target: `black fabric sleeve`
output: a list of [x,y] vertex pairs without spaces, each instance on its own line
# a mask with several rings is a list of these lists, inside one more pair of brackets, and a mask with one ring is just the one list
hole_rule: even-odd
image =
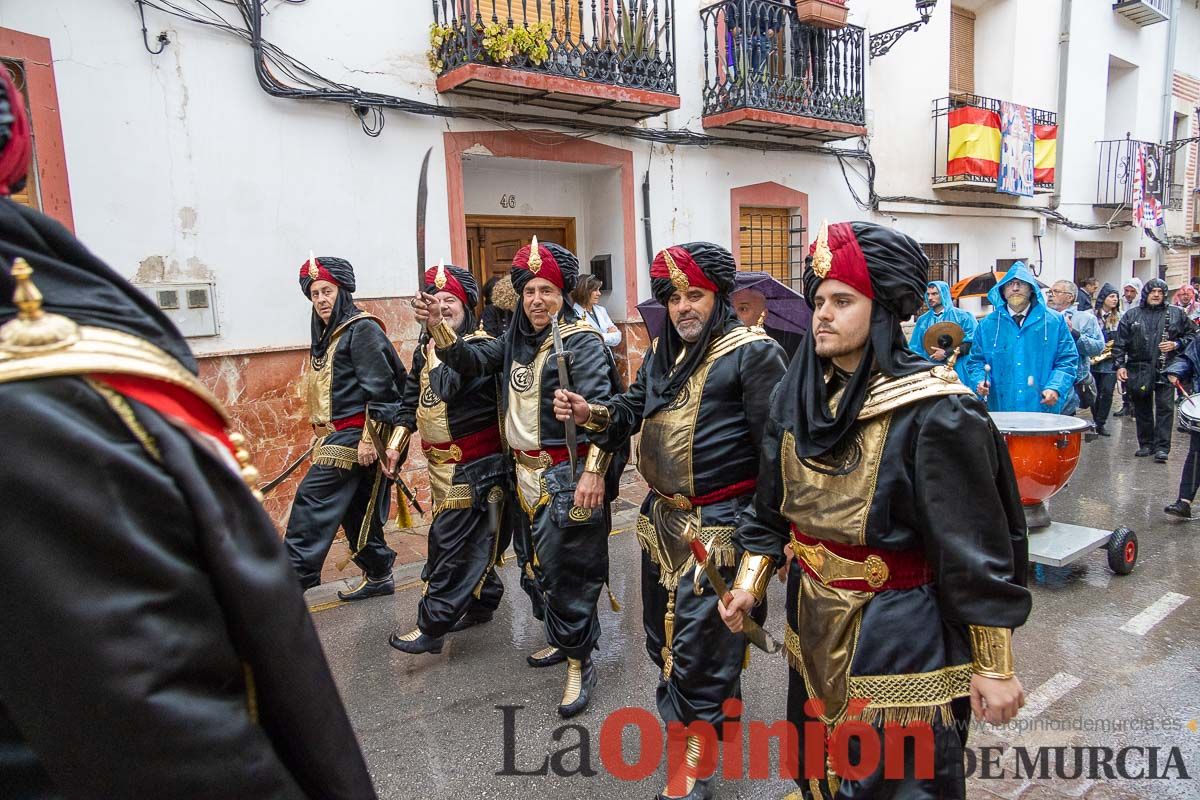
[[440,359],[461,375],[468,378],[496,374],[502,370],[504,361],[505,338],[474,340],[468,341],[460,336],[448,349],[437,348],[437,354]]
[[751,440],[756,448],[761,447],[767,419],[769,415],[772,393],[787,371],[786,355],[782,347],[774,339],[748,343],[741,348],[739,371],[746,416]]
[[[385,406],[401,401],[401,387],[405,384],[406,373],[393,346],[382,329],[370,319],[354,324],[351,330],[350,350],[356,378],[372,405],[372,417],[387,423],[389,415]],[[379,403],[379,411],[373,407]]]
[[1114,365],[1118,369],[1126,367],[1126,361],[1131,344],[1130,340],[1132,315],[1132,310],[1123,314],[1119,321],[1114,339],[1112,352]]
[[406,373],[401,400],[397,407],[397,412],[391,422],[392,426],[399,426],[407,428],[412,431],[416,431],[416,413],[419,401],[420,389],[420,376],[425,364],[425,354],[424,349],[419,343],[413,353],[411,368]]
[[928,405],[918,422],[913,469],[917,521],[925,537],[926,560],[933,572],[943,615],[947,620],[970,625],[1016,628],[1024,623],[1031,609],[1031,595],[1023,585],[1027,559],[1027,537],[1024,515],[1007,450],[980,402],[973,397],[949,396]]
[[72,798],[155,797],[357,798],[375,795],[308,614],[271,522],[237,475],[184,433],[144,406],[129,402],[162,457],[153,459],[100,395],[79,378],[60,378],[0,386],[0,436],[6,444],[0,474],[6,502],[0,512],[9,548],[0,563],[0,591],[6,611],[0,618],[0,701],[59,789]]
[[776,402],[778,387],[770,391],[768,407],[772,412],[767,415],[760,439],[760,461],[757,485],[753,501],[741,514],[735,534],[735,543],[739,549],[754,554],[771,556],[777,564],[782,563],[784,546],[790,541],[790,527],[787,519],[780,514],[784,488],[780,460],[782,434]]
[[[601,337],[592,330],[592,328],[569,337],[564,344],[565,348],[571,351],[572,357],[569,373],[574,391],[580,394],[592,402],[607,405],[612,399],[617,388],[612,381],[612,374],[608,356]],[[580,432],[587,435],[590,442],[591,432],[581,429]]]
[[[614,452],[626,443],[640,430],[645,402],[645,387],[649,374],[652,350],[645,355],[633,384],[626,393],[614,395],[607,403],[600,403],[608,408],[610,415],[610,423],[603,432],[587,432],[591,440],[607,452]],[[584,394],[590,404],[600,402]]]

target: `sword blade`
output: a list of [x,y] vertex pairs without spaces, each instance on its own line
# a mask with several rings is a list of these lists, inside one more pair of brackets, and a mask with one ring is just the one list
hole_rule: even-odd
[[[701,564],[721,602],[727,605],[732,598],[725,580],[716,567],[707,557],[707,552],[698,538],[693,538],[689,543],[697,562]],[[743,615],[743,633],[749,641],[761,650],[772,655],[778,653],[781,649],[780,643],[766,631],[749,615]],[[689,533],[691,528],[689,523]]]
[[426,261],[425,241],[428,188],[428,171],[432,148],[431,146],[424,155],[420,171],[417,192],[416,221],[416,258],[417,280],[415,293],[419,294],[424,288],[424,281]]
[[314,443],[278,475],[258,490],[264,497],[268,494],[280,484],[306,460],[313,452],[316,443]]
[[[557,362],[559,385],[564,391],[572,391],[567,362],[567,356],[556,317],[551,317],[551,329],[554,347],[554,357]],[[576,480],[577,462],[577,432],[575,423],[573,418],[569,418],[564,424],[564,431],[571,471],[571,481]]]

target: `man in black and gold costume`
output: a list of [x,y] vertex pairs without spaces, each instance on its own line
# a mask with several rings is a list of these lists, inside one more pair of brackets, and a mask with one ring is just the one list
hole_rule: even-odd
[[310,422],[318,439],[313,448],[313,464],[297,489],[286,532],[285,547],[304,590],[320,584],[322,566],[339,526],[344,529],[353,562],[365,572],[362,583],[350,592],[337,592],[340,599],[350,601],[394,593],[392,567],[396,556],[384,539],[383,528],[388,517],[390,481],[376,464],[378,455],[367,427],[372,424],[385,442],[390,431],[384,430],[401,395],[406,372],[379,318],[356,307],[352,295],[356,285],[352,265],[344,259],[331,257],[312,257],[300,267],[299,280],[303,294],[312,301],[310,361],[304,380]]
[[945,365],[936,367],[907,349],[899,323],[917,310],[926,286],[928,261],[913,239],[883,226],[855,222],[823,227],[805,266],[805,294],[814,311],[811,329],[774,398],[764,437],[756,500],[735,535],[745,551],[725,617],[732,630],[741,630],[742,615],[758,603],[788,541],[796,557],[789,573],[787,611],[790,672],[788,715],[800,734],[799,763],[805,767],[805,722],[818,717],[828,730],[848,719],[861,719],[881,730],[884,723],[927,722],[932,731],[934,778],[918,779],[910,752],[902,775],[883,774],[886,752],[874,774],[840,782],[838,763],[829,765],[823,776],[797,780],[803,798],[963,798],[962,750],[969,711],[994,723],[1007,722],[1023,703],[1023,691],[1012,666],[1011,631],[1025,622],[1032,601],[1024,585],[1027,557],[1026,526],[1006,447],[983,406]]
[[[433,502],[432,521],[428,536],[428,555],[422,575],[426,590],[419,603],[417,628],[406,634],[392,633],[388,643],[407,653],[441,652],[444,634],[490,621],[505,591],[493,566],[508,544],[500,540],[509,469],[500,438],[496,376],[487,376],[466,380],[439,360],[433,342],[423,337],[414,355],[387,455],[389,473],[398,465],[414,429],[418,432],[427,462]],[[439,303],[443,320],[466,341],[494,339],[481,328],[475,331],[473,310],[478,300],[478,285],[469,270],[441,265],[427,270],[425,292]]]
[[[577,459],[584,476],[572,475],[567,428],[554,417],[553,396],[560,383],[554,348],[552,320],[557,326],[565,349],[570,351],[570,374],[576,388],[586,396],[605,403],[618,388],[617,377],[597,331],[579,322],[564,297],[573,288],[579,267],[576,256],[557,244],[538,244],[536,238],[515,255],[510,275],[520,301],[504,338],[466,341],[442,318],[439,304],[427,294],[416,302],[418,319],[424,319],[435,343],[437,357],[466,378],[501,374],[507,387],[501,394],[505,440],[515,459],[515,495],[523,514],[516,514],[514,539],[523,568],[542,607],[535,600],[534,611],[541,611],[549,648],[528,658],[532,666],[547,666],[567,660],[567,684],[557,711],[566,718],[586,710],[597,679],[591,656],[601,632],[596,603],[608,576],[609,503],[616,495],[622,460],[590,443],[586,431],[577,431]],[[576,482],[594,487],[585,504],[576,503]]]
[[[685,535],[690,527],[732,584],[737,560],[732,537],[738,516],[753,496],[759,465],[758,451],[772,391],[786,370],[784,349],[768,335],[739,322],[729,297],[737,267],[729,251],[705,241],[669,247],[654,260],[650,272],[654,297],[667,309],[671,324],[653,344],[630,391],[602,404],[589,402],[578,393],[558,392],[555,403],[560,420],[572,415],[604,449],[615,450],[641,429],[638,467],[651,489],[642,505],[636,529],[642,549],[642,599],[647,651],[660,672],[656,705],[665,724],[705,721],[720,731],[725,720],[722,703],[729,698],[738,698],[746,645],[743,635],[730,635],[720,620],[715,592],[696,564]],[[711,796],[706,779],[687,786],[685,796],[697,800]],[[700,760],[701,737],[688,741],[692,772]]]
[[49,217],[7,199],[29,164],[28,137],[28,128],[12,124],[25,102],[0,70],[0,434],[2,438],[0,526],[7,544],[0,568],[4,602],[0,631],[0,798],[183,798],[374,798],[374,788],[274,526],[247,484],[258,475],[222,407],[197,379],[195,361],[184,339],[156,306]]

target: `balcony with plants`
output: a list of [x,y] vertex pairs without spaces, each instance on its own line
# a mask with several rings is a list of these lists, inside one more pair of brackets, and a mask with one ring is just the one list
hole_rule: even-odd
[[[727,129],[820,141],[838,140],[866,134],[865,119],[864,76],[866,59],[864,30],[844,23],[845,15],[835,20],[809,10],[801,16],[795,0],[727,0],[700,10],[704,36],[703,127]],[[845,6],[825,0],[825,6]]]
[[643,119],[681,106],[676,89],[674,0],[433,0],[433,23],[430,29],[429,66],[437,77],[437,91],[577,113],[589,113],[632,120]]

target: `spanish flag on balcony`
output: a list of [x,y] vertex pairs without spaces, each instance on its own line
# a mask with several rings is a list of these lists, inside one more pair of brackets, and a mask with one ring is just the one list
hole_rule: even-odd
[[[967,176],[997,180],[1001,148],[1000,118],[998,112],[976,107],[959,107],[951,110],[948,115],[949,137],[946,175],[951,176]],[[1057,125],[1035,125],[1035,184],[1054,183],[1055,173]]]

